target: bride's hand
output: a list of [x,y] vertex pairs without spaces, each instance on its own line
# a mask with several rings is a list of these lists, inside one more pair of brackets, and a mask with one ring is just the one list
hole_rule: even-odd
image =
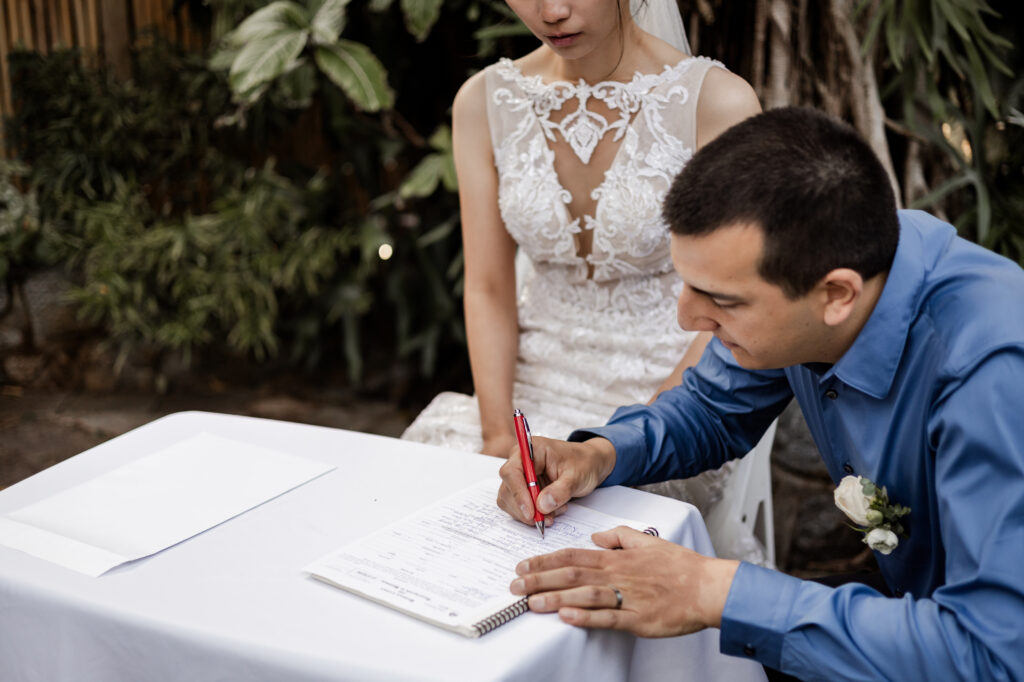
[[518,448],[516,439],[514,433],[507,433],[489,437],[485,437],[481,451],[482,454],[507,459],[514,449],[518,458]]

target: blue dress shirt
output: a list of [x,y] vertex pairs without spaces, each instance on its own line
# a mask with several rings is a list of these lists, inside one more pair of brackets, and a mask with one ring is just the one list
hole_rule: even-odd
[[919,211],[901,211],[899,247],[879,301],[854,343],[835,365],[750,372],[738,366],[727,349],[714,339],[696,368],[685,373],[683,385],[665,393],[651,405],[619,408],[607,426],[574,432],[571,441],[600,435],[615,444],[617,466],[603,485],[638,483],[691,476],[747,452],[795,395],[833,481],[854,473],[887,487],[890,501],[912,508],[904,523],[910,533],[889,556],[875,553],[882,574],[897,598],[888,598],[859,583],[832,588],[748,564],[741,564],[730,589],[721,624],[722,653],[747,656],[806,680],[1024,680],[1024,272],[1015,264],[956,236],[953,227]]

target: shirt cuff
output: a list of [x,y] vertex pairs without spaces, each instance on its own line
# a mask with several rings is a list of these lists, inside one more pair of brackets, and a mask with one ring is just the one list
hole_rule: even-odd
[[621,423],[594,428],[574,430],[567,439],[571,442],[582,442],[591,438],[600,437],[608,440],[614,445],[616,456],[615,466],[611,474],[599,485],[602,487],[639,482],[642,478],[647,449],[643,428],[635,424]]
[[777,670],[782,670],[781,661],[784,638],[789,629],[788,621],[791,607],[795,602],[802,581],[774,570],[763,568],[747,563],[741,563],[733,579],[722,614],[720,644],[721,653],[755,660]]

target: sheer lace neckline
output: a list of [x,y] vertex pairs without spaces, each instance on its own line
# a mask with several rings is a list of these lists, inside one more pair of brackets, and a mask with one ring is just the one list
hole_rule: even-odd
[[[612,141],[616,142],[622,137],[634,116],[642,106],[645,96],[661,84],[675,79],[698,58],[687,57],[674,65],[666,65],[661,72],[653,74],[635,73],[630,81],[607,81],[591,84],[581,79],[575,83],[563,79],[545,83],[540,75],[526,76],[511,59],[504,58],[499,61],[499,69],[518,84],[533,104],[534,111],[547,139],[554,141],[557,133],[571,148],[581,163],[588,164],[598,144],[609,133],[613,134]],[[603,102],[611,112],[618,112],[618,116],[610,121],[603,116],[590,110],[587,105],[592,98]],[[551,113],[559,111],[566,102],[573,99],[578,101],[577,109],[557,122],[551,120]]]
[[512,60],[506,57],[499,59],[499,64],[508,75],[512,75],[523,84],[529,86],[529,91],[548,89],[567,88],[584,88],[592,90],[603,87],[618,87],[630,89],[639,93],[648,91],[660,84],[676,77],[684,68],[688,68],[692,63],[700,61],[715,61],[703,56],[686,56],[674,65],[666,64],[660,72],[652,73],[635,72],[629,81],[618,81],[610,80],[589,84],[581,78],[575,82],[568,80],[561,79],[545,82],[539,74],[529,75],[524,74],[519,66]]

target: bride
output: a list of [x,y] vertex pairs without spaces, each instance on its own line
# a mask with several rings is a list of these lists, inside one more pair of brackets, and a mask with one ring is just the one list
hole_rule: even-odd
[[[658,392],[678,383],[685,368],[694,365],[709,337],[678,328],[674,305],[682,285],[671,266],[668,230],[661,217],[661,202],[672,181],[695,151],[732,125],[761,110],[751,86],[712,59],[691,57],[675,0],[634,0],[632,8],[621,0],[510,0],[506,2],[543,45],[515,61],[504,59],[471,77],[459,90],[453,106],[453,129],[465,262],[465,316],[475,396],[442,392],[410,425],[403,438],[504,457],[514,450],[513,406],[525,412],[535,435],[564,439],[574,428],[604,424],[617,406],[652,400]],[[730,466],[694,478],[646,487],[696,504],[706,515],[713,507]],[[716,545],[720,555],[762,562],[752,537],[739,553]]]

